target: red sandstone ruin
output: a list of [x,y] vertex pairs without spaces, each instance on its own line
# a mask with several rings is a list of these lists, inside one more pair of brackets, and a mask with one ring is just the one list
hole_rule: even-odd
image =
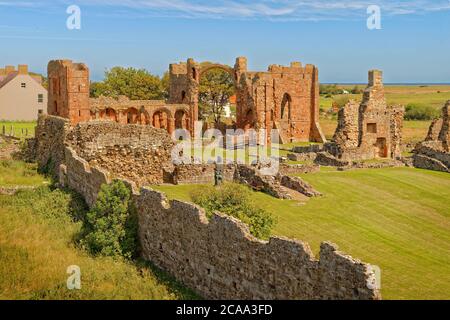
[[267,72],[252,72],[247,70],[247,58],[236,58],[235,68],[220,64],[200,64],[191,59],[184,63],[170,64],[170,82],[169,97],[168,101],[152,100],[148,101],[130,100],[126,97],[89,99],[89,69],[85,64],[64,60],[49,61],[48,69],[49,87],[48,114],[68,118],[71,124],[99,119],[110,120],[125,124],[144,124],[167,130],[170,134],[176,129],[186,129],[193,135],[194,124],[198,119],[198,100],[200,79],[203,74],[213,68],[219,68],[229,73],[234,79],[237,96],[237,114],[236,129],[266,129],[268,133],[272,129],[279,129],[281,143],[307,141],[324,142],[325,138],[318,123],[319,111],[319,88],[317,67],[310,65],[303,66],[297,61],[288,66],[270,65]]

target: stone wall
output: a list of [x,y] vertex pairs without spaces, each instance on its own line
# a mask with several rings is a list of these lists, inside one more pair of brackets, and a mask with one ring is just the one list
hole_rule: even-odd
[[59,181],[61,186],[67,186],[81,194],[84,198],[89,207],[93,206],[97,198],[98,193],[102,184],[107,184],[111,183],[111,178],[109,173],[105,170],[90,166],[87,161],[78,156],[74,150],[66,146],[65,151],[65,157],[64,164],[61,164],[59,168]]
[[136,201],[139,214],[140,228],[139,234],[144,258],[151,261],[168,272],[207,299],[380,299],[380,292],[374,288],[375,278],[370,266],[343,254],[333,244],[325,243],[321,244],[320,259],[316,259],[307,244],[296,240],[274,237],[267,242],[256,239],[251,235],[247,226],[234,218],[216,213],[209,222],[204,211],[191,204],[178,201],[168,201],[163,194],[155,191],[144,189]]
[[120,178],[132,181],[138,186],[163,183],[165,178],[165,172],[172,172],[171,152],[174,144],[165,130],[143,125],[125,125],[107,121],[89,121],[72,127],[67,119],[54,116],[40,115],[37,126],[34,147],[34,157],[41,169],[47,168],[59,175],[59,166],[65,161],[65,145],[70,146],[75,152],[79,156],[92,166],[102,168],[108,171],[113,178]]
[[[215,164],[176,164],[173,173],[173,184],[214,184],[215,180]],[[223,165],[222,168],[222,172],[223,180],[229,182],[233,181],[236,169],[236,165]]]
[[432,122],[429,131],[425,140],[417,145],[414,150],[413,162],[415,167],[433,170],[437,171],[450,172],[450,115],[450,101],[447,102],[442,110],[442,117]]
[[[168,201],[161,193],[147,189],[141,189],[139,194],[133,182],[123,181],[131,188],[139,217],[139,234],[143,257],[171,274],[206,298],[217,299],[381,299],[380,294],[375,285],[375,276],[371,267],[338,251],[335,245],[328,243],[322,243],[319,260],[314,257],[308,245],[296,240],[274,237],[267,241],[258,240],[251,235],[247,226],[234,218],[217,213],[208,221],[204,211],[189,203],[178,201]],[[103,183],[110,183],[113,175],[104,170],[97,169],[80,156],[75,149],[64,145],[66,134],[72,135],[68,141],[79,141],[78,147],[84,142],[88,154],[104,143],[94,144],[93,128],[79,126],[76,132],[67,132],[66,121],[56,117],[47,117],[45,122],[56,136],[45,135],[42,141],[38,139],[37,144],[46,155],[41,159],[57,159],[60,165],[52,167],[58,171],[61,185],[75,189],[85,198],[88,205],[92,206]],[[86,138],[76,135],[82,132],[86,133]],[[136,140],[134,147],[143,141]]]
[[256,128],[269,130],[274,129],[280,129],[281,139],[284,143],[294,141],[311,141],[324,142],[325,138],[321,130],[319,122],[319,94],[318,67],[309,64],[304,66],[299,62],[292,62],[289,66],[271,65],[266,72],[255,72],[247,70],[247,59],[243,57],[237,57],[234,67],[212,63],[198,63],[189,58],[186,63],[172,64],[170,68],[170,80],[169,103],[188,103],[191,108],[191,119],[198,119],[198,104],[199,86],[202,75],[213,68],[219,68],[229,73],[235,84],[237,99],[236,124],[237,128],[244,129]]
[[316,190],[308,183],[299,178],[300,177],[283,176],[280,182],[282,186],[291,189],[309,197],[312,197],[321,196],[322,194]]
[[70,125],[67,119],[54,116],[50,116],[39,114],[34,139],[29,139],[35,143],[30,143],[34,150],[32,151],[34,158],[38,164],[40,170],[47,169],[51,172],[57,173],[60,164],[64,163],[65,155],[65,142],[67,134],[70,130]]
[[138,125],[124,125],[113,122],[97,121],[91,121],[84,123],[80,123],[70,131],[67,136],[67,143],[76,151],[78,155],[84,159],[92,166],[103,168],[107,170],[115,177],[119,177],[133,181],[139,186],[155,184],[159,184],[164,182],[164,170],[169,171],[173,170],[171,162],[171,154],[174,144],[165,130],[154,128],[150,126]]
[[402,131],[404,111],[404,107],[400,106],[388,107],[385,99],[384,88],[382,80],[382,72],[378,70],[371,70],[369,73],[369,86],[364,90],[363,99],[360,105],[353,101],[351,101],[343,108],[339,111],[338,118],[338,125],[332,141],[324,145],[324,150],[341,160],[350,161],[365,160],[379,158],[388,158],[392,159],[401,158],[402,154],[401,149]]

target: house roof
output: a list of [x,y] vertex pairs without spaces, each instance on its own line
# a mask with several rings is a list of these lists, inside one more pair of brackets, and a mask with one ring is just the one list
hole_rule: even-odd
[[[8,75],[4,76],[0,76],[0,89],[1,89],[7,84],[15,78],[19,73],[20,72],[16,71],[14,72],[13,72]],[[32,79],[42,86],[42,84],[39,80],[32,76],[31,76],[28,74]]]

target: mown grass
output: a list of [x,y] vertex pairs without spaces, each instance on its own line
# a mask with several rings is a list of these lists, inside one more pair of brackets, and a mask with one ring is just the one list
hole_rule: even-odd
[[37,165],[20,161],[8,160],[0,160],[0,186],[3,187],[28,186],[33,186],[42,184],[48,181],[41,175],[37,173]]
[[[0,299],[48,299],[52,300],[79,299],[192,299],[199,298],[192,291],[188,290],[162,271],[141,260],[133,261],[90,255],[76,243],[82,227],[81,219],[86,209],[84,204],[77,195],[67,191],[53,190],[48,186],[41,186],[36,189],[21,191],[16,196],[0,196]],[[68,290],[66,284],[68,276],[67,269],[71,264],[81,267],[81,290]]]
[[[368,263],[380,266],[382,273],[382,294],[384,299],[450,299],[450,174],[407,168],[390,168],[388,169],[358,170],[342,172],[331,170],[324,170],[319,173],[301,176],[325,196],[308,200],[304,205],[294,201],[276,199],[261,193],[253,193],[254,200],[263,208],[274,214],[278,222],[274,230],[275,234],[296,238],[308,242],[316,254],[322,241],[328,240],[338,244],[341,250]],[[189,191],[196,186],[161,186],[156,188],[166,193],[170,197],[189,201]]]
[[30,122],[10,121],[0,121],[0,134],[4,133],[3,132],[3,126],[5,129],[5,133],[10,136],[11,131],[13,132],[15,137],[24,138],[26,137],[26,133],[28,129],[28,137],[33,137],[35,133],[35,128],[37,124],[36,122]]

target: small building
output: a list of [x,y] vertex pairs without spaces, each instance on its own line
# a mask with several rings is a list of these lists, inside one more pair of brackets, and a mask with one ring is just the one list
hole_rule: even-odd
[[32,121],[37,120],[38,110],[45,110],[47,105],[47,91],[42,84],[42,77],[29,74],[27,65],[19,65],[17,71],[13,65],[0,68],[0,120],[15,121]]

